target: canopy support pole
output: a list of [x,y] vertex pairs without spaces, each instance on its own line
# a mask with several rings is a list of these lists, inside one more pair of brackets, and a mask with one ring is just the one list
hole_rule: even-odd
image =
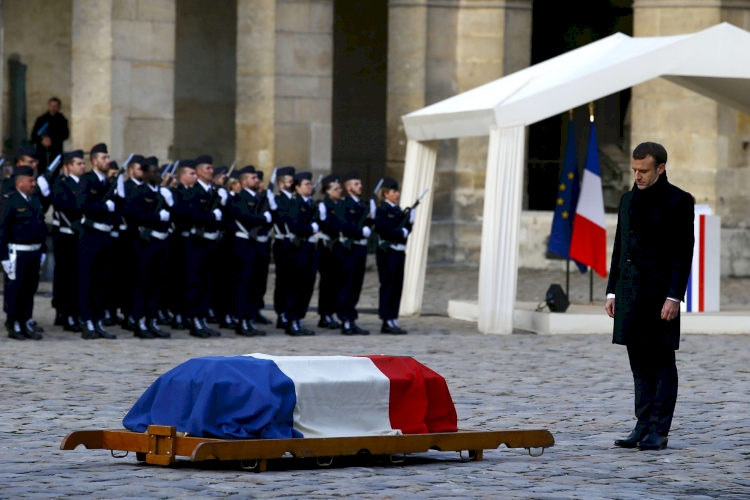
[[430,189],[418,207],[415,221],[407,245],[402,297],[400,304],[400,315],[405,316],[419,315],[422,307],[426,265],[428,252],[432,211],[433,189],[437,151],[437,142],[421,142],[414,140],[409,140],[407,144],[403,182],[401,192],[401,206],[405,207],[413,204],[424,189]]
[[519,234],[522,199],[525,147],[525,126],[520,125],[506,128],[491,128],[490,134],[485,191],[481,245],[478,304],[479,309],[478,328],[481,333],[508,334],[513,333],[513,319],[516,297],[518,269]]

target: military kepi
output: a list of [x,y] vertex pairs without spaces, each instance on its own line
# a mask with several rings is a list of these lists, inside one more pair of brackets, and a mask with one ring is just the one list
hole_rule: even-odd
[[213,164],[213,160],[211,156],[209,155],[201,155],[195,159],[195,165],[197,166],[203,164]]
[[26,166],[20,166],[15,168],[14,172],[14,176],[16,177],[21,176],[27,176],[34,177],[34,171],[32,167]]
[[294,175],[294,180],[297,181],[308,180],[312,180],[312,173],[310,172],[301,172]]
[[344,183],[351,180],[361,180],[360,175],[355,171],[351,171],[349,172],[343,176],[342,180]]
[[99,143],[92,147],[91,150],[90,154],[92,155],[98,153],[108,153],[107,145],[104,143]]
[[70,162],[74,159],[76,158],[83,159],[84,157],[84,152],[81,150],[76,150],[64,153],[63,158],[63,162],[66,163]]
[[322,185],[325,186],[331,183],[335,182],[339,182],[339,178],[338,174],[330,174],[322,179]]
[[277,169],[277,177],[288,176],[294,176],[295,174],[295,168],[290,166],[285,166],[287,167],[282,167]]
[[389,189],[398,190],[399,188],[398,182],[394,179],[385,177],[383,180],[383,182],[381,187],[384,189]]
[[242,174],[249,174],[256,173],[254,166],[250,165],[249,165],[242,168],[239,173]]

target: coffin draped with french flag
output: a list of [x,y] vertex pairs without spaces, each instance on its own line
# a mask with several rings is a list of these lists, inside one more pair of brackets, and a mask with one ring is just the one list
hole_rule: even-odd
[[277,439],[418,434],[457,431],[457,414],[444,377],[408,356],[275,356],[252,354],[240,356],[194,358],[161,375],[142,395],[122,421],[126,429],[144,433],[149,425],[167,425],[197,437],[228,439]]

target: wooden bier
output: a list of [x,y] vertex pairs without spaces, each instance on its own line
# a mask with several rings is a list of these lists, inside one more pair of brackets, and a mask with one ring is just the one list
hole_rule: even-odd
[[252,466],[244,468],[261,472],[266,470],[268,460],[282,458],[287,453],[297,458],[318,458],[319,465],[331,465],[319,460],[325,458],[354,456],[366,451],[373,455],[388,455],[394,463],[404,459],[393,459],[414,453],[423,453],[430,450],[459,452],[466,451],[470,459],[478,461],[483,459],[483,449],[497,449],[502,443],[509,448],[543,449],[554,446],[554,438],[548,430],[521,430],[499,431],[461,430],[457,432],[405,435],[321,438],[277,439],[242,439],[232,440],[201,438],[178,435],[175,428],[170,426],[151,425],[145,433],[137,433],[125,430],[89,430],[72,432],[62,440],[61,450],[72,450],[82,444],[88,449],[106,449],[112,451],[113,457],[115,451],[135,452],[137,460],[156,465],[167,466],[173,464],[178,456],[187,457],[194,462],[209,460],[252,462]]

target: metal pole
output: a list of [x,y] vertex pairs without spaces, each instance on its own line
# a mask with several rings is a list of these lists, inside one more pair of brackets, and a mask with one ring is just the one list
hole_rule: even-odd
[[590,282],[590,305],[593,305],[593,269],[591,268],[589,268]]
[[569,293],[570,268],[570,258],[566,258],[566,285],[565,292],[569,299],[570,296]]

